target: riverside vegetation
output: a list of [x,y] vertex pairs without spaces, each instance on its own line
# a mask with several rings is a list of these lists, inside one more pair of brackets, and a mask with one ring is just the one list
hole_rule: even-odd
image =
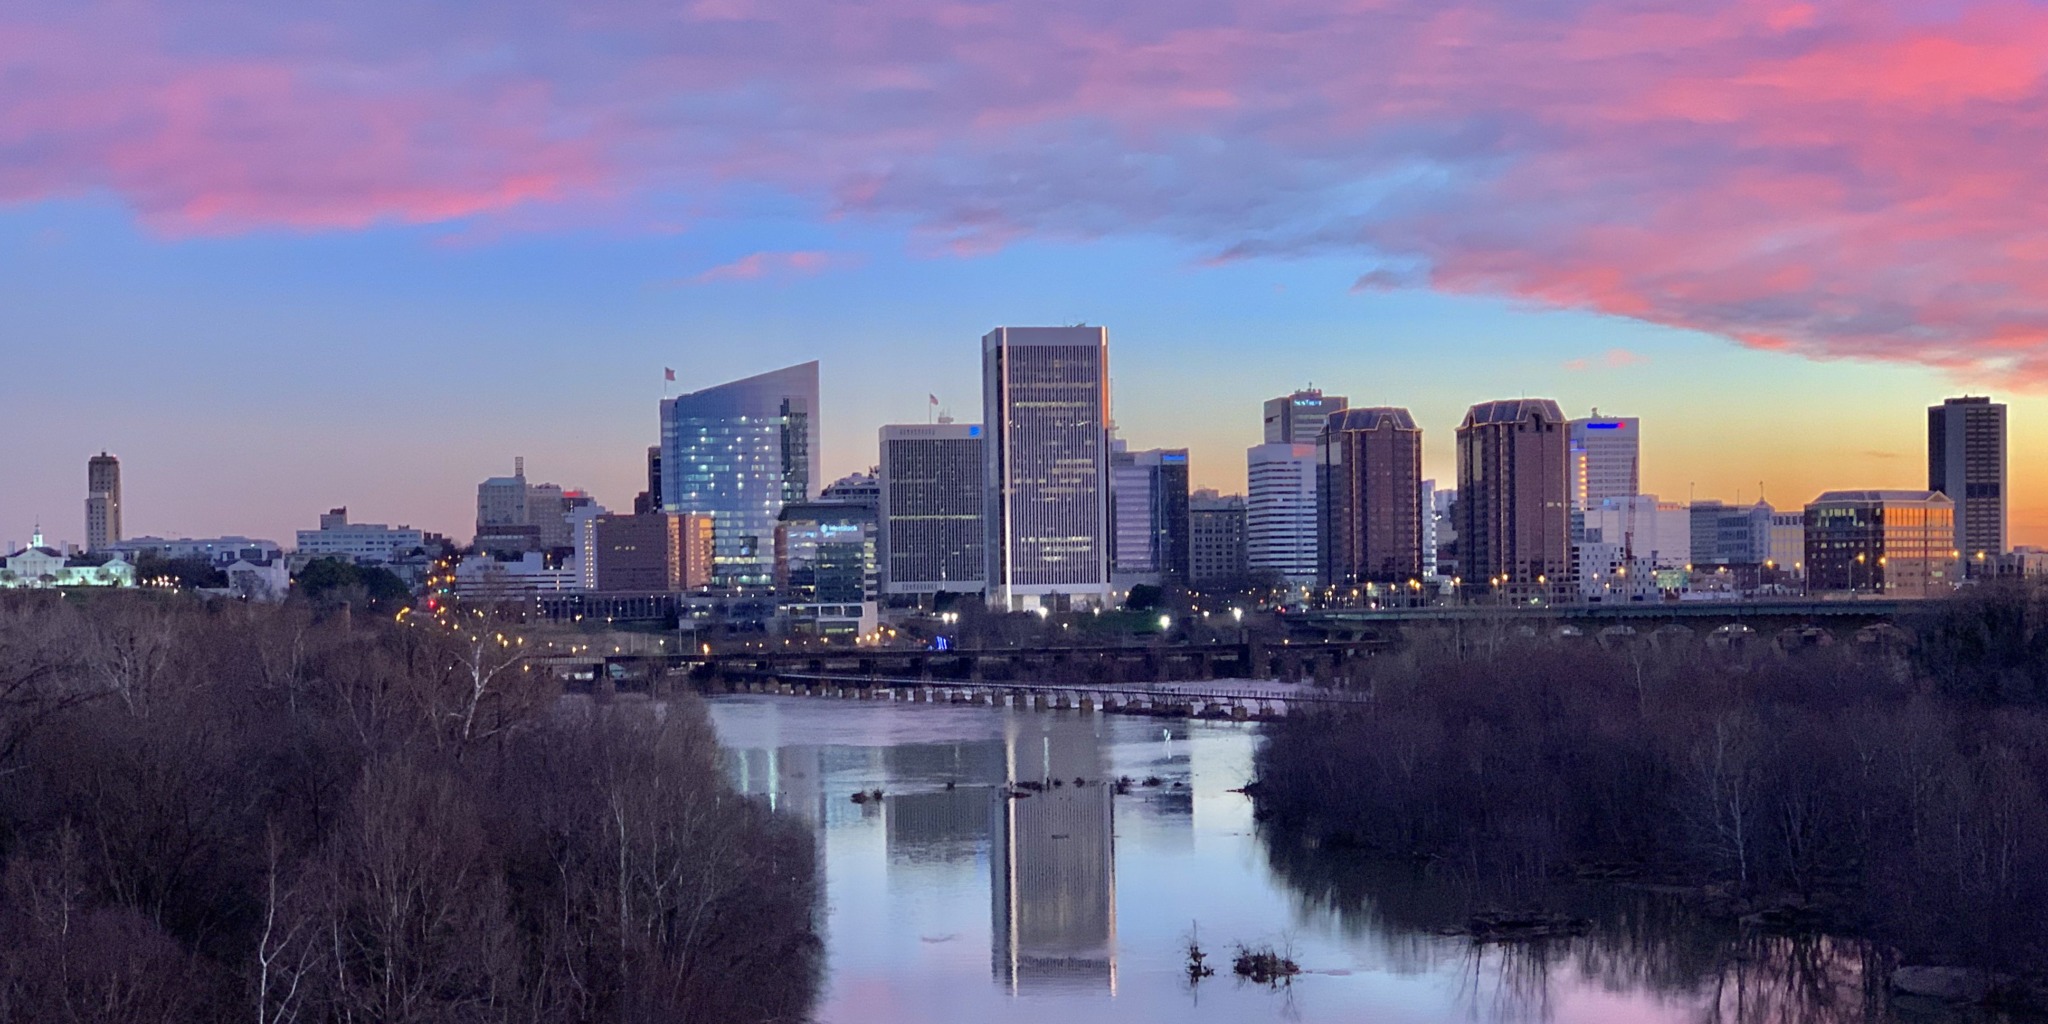
[[1928,607],[1896,643],[1842,644],[1781,652],[1765,641],[1718,650],[1695,644],[1556,642],[1495,634],[1483,643],[1448,634],[1382,661],[1370,681],[1373,701],[1359,710],[1293,717],[1273,728],[1257,759],[1259,815],[1295,845],[1347,846],[1426,863],[1431,874],[1458,882],[1477,906],[1535,906],[1561,877],[1613,879],[1684,889],[1709,911],[1789,934],[1825,930],[1871,939],[1890,961],[1962,967],[1993,981],[1991,994],[2038,1002],[2048,951],[2048,590],[1988,585]]
[[793,1021],[807,1017],[822,965],[814,843],[804,828],[732,792],[701,704],[687,698],[662,708],[566,704],[544,674],[525,666],[518,642],[474,621],[460,630],[303,606],[268,607],[150,595],[23,595],[0,600],[0,1019],[82,1022],[440,1022]]

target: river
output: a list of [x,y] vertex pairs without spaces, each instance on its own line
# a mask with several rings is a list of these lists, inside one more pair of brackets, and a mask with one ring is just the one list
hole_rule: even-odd
[[[817,829],[825,878],[828,974],[816,1014],[819,1022],[1135,1024],[1196,1021],[1555,1022],[1562,1024],[1695,1024],[1706,1021],[1877,1023],[1989,1019],[1897,1004],[1865,990],[1857,951],[1848,944],[1760,936],[1694,919],[1668,898],[1598,886],[1575,887],[1576,910],[1597,922],[1590,936],[1533,946],[1481,946],[1440,932],[1467,909],[1447,888],[1406,869],[1366,865],[1261,835],[1243,794],[1260,728],[1255,724],[797,697],[724,696],[710,702],[735,783]],[[1288,949],[1305,972],[1280,988],[1247,983],[1230,976],[1230,948],[1240,942]],[[1191,986],[1182,968],[1191,928],[1219,972]],[[1002,797],[1007,782],[1060,780],[1028,798]],[[1121,795],[1109,783],[1125,775],[1137,783]],[[856,804],[852,795],[877,790],[885,795]]]

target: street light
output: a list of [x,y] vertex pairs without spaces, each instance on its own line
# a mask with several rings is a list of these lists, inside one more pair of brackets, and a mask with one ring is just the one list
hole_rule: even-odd
[[1172,622],[1172,616],[1163,613],[1159,618],[1158,622],[1162,631],[1170,629]]

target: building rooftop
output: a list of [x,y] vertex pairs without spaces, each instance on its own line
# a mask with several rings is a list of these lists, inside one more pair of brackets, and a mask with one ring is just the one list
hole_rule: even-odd
[[1508,423],[1515,423],[1534,418],[1547,422],[1562,423],[1567,422],[1558,403],[1550,399],[1514,399],[1479,403],[1470,407],[1464,423],[1464,427]]
[[1920,490],[1875,490],[1838,490],[1825,492],[1809,504],[1850,503],[1903,503],[1937,501],[1944,503],[1952,503],[1947,497],[1939,492]]
[[1381,429],[1385,427],[1398,430],[1415,431],[1420,430],[1408,409],[1397,407],[1368,407],[1347,409],[1331,413],[1327,420],[1326,429],[1333,431],[1365,431]]

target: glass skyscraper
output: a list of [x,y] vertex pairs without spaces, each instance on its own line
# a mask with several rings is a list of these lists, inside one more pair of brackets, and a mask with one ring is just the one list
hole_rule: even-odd
[[713,586],[770,586],[774,583],[776,527],[784,505],[811,500],[821,476],[817,413],[819,399],[818,362],[812,361],[664,400],[662,404],[661,479],[664,512],[709,514],[713,524]]

